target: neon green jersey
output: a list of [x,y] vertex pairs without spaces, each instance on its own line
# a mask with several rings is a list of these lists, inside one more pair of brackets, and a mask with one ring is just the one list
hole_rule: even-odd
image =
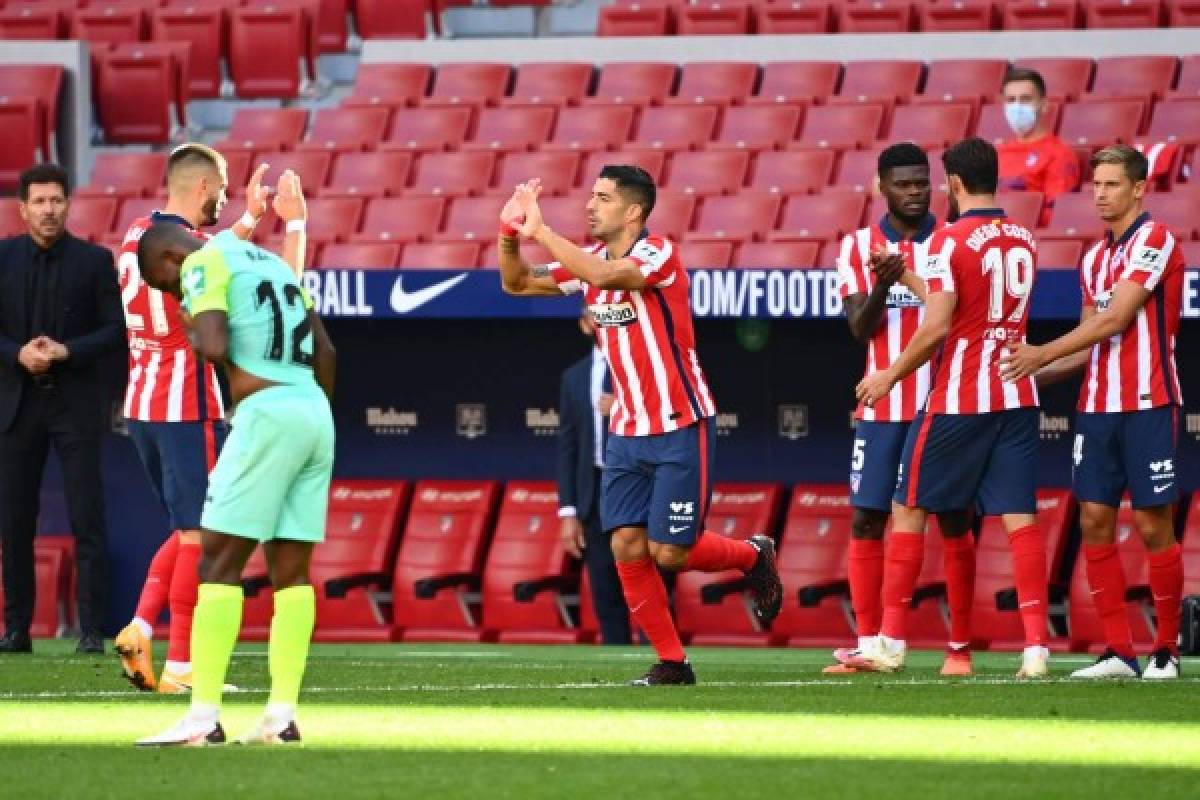
[[193,317],[208,311],[221,311],[227,313],[229,332],[229,359],[238,367],[263,379],[286,385],[314,384],[313,363],[314,341],[307,312],[313,305],[289,266],[275,254],[237,237],[228,229],[216,235],[184,261],[181,272],[184,309]]

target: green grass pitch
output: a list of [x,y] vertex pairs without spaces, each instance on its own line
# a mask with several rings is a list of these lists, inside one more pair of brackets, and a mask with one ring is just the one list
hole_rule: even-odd
[[[653,661],[647,649],[414,645],[314,646],[298,718],[306,740],[302,748],[135,749],[132,741],[170,725],[185,709],[185,699],[134,693],[119,677],[116,658],[74,657],[69,643],[38,643],[37,655],[0,657],[0,797],[27,798],[345,798],[677,798],[953,798],[957,800],[1140,797],[1200,798],[1200,680],[1190,677],[1167,684],[1069,682],[1064,675],[1089,659],[1065,655],[1052,663],[1056,679],[1024,685],[1012,679],[1019,658],[1013,654],[976,654],[976,678],[947,680],[938,677],[939,653],[913,653],[907,671],[893,676],[823,677],[828,651],[692,649],[700,686],[636,688],[620,685]],[[265,646],[241,645],[228,678],[244,689],[227,697],[222,721],[232,738],[253,722],[266,698]],[[1184,675],[1200,674],[1200,660],[1189,660]]]

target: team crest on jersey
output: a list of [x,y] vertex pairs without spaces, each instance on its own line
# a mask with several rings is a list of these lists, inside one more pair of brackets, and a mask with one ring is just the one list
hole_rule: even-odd
[[589,309],[594,323],[597,327],[621,327],[631,325],[637,321],[637,314],[632,304],[628,302],[620,303],[599,303],[590,305]]

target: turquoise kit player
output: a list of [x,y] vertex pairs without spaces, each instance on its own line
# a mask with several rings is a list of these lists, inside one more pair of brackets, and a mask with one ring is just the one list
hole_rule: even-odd
[[297,177],[289,171],[281,177],[273,208],[287,224],[283,258],[224,232],[203,244],[178,225],[158,223],[146,231],[139,244],[139,260],[145,282],[180,299],[189,320],[195,348],[204,358],[225,368],[236,408],[232,431],[212,473],[201,520],[203,543],[199,590],[192,631],[193,689],[190,712],[167,732],[137,742],[149,746],[220,744],[226,740],[219,719],[222,685],[240,626],[243,598],[240,577],[248,557],[262,543],[275,593],[268,654],[272,690],[263,719],[239,742],[269,744],[300,741],[294,714],[314,624],[315,596],[308,575],[313,544],[323,540],[334,449],[334,429],[330,403],[336,360],[331,342],[298,279],[303,270],[306,206]]

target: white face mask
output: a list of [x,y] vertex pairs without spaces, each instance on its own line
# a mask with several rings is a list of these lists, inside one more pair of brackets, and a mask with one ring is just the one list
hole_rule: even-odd
[[1004,110],[1006,120],[1015,133],[1020,136],[1028,135],[1036,126],[1039,112],[1035,106],[1022,103],[1005,103]]

